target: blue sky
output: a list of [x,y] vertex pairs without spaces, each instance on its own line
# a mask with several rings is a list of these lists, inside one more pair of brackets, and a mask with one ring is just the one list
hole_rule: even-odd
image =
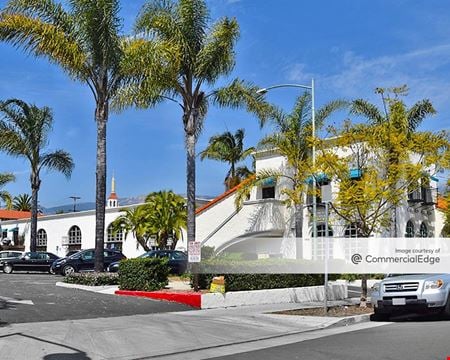
[[[421,1],[345,0],[336,1],[258,0],[208,0],[212,20],[225,16],[236,17],[241,27],[241,37],[237,45],[236,67],[229,77],[221,79],[220,86],[237,77],[252,81],[263,87],[284,82],[309,83],[313,76],[317,84],[316,97],[318,106],[334,98],[350,98],[362,97],[375,102],[380,101],[373,92],[373,88],[408,84],[411,91],[407,103],[430,97],[439,113],[424,124],[424,129],[450,129],[450,3],[436,0]],[[71,195],[81,196],[82,201],[93,201],[95,197],[95,164],[96,132],[93,118],[94,106],[92,96],[85,85],[72,81],[55,66],[42,59],[33,58],[7,44],[0,44],[0,99],[16,98],[53,108],[55,124],[49,145],[51,149],[62,148],[72,153],[76,166],[70,181],[56,173],[44,173],[39,202],[46,207],[69,203]],[[108,180],[115,173],[119,197],[140,195],[162,189],[170,189],[185,194],[185,156],[180,110],[172,103],[166,103],[149,110],[129,110],[119,114],[111,114],[108,126]],[[270,128],[259,129],[257,120],[245,112],[211,108],[197,149],[202,151],[211,135],[227,130],[246,129],[246,146],[253,146]],[[216,195],[223,191],[223,180],[227,169],[226,165],[211,161],[198,161],[197,166],[197,194]],[[29,172],[26,162],[0,154],[1,171],[15,172],[18,180],[5,188],[13,194],[29,192]],[[288,111],[299,93],[298,89],[278,89],[268,93],[268,99]],[[124,31],[128,32],[144,1],[122,1],[122,14],[124,18]],[[337,114],[330,122],[340,122],[347,114]]]

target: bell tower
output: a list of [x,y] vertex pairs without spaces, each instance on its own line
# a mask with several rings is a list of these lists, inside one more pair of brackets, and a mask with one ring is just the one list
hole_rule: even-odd
[[108,198],[107,203],[107,208],[116,208],[119,206],[118,202],[118,198],[116,193],[115,190],[115,179],[114,175],[113,175],[111,183],[111,193]]

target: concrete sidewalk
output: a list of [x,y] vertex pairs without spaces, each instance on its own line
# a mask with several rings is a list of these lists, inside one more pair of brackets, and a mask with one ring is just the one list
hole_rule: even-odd
[[195,350],[212,348],[273,338],[325,328],[342,321],[342,318],[309,317],[267,314],[270,312],[305,307],[318,306],[322,304],[283,304],[221,309],[217,309],[121,317],[3,325],[0,329],[0,352],[2,360],[13,359],[38,359],[53,360],[68,359],[72,360],[105,359],[134,359],[172,355],[181,355]]

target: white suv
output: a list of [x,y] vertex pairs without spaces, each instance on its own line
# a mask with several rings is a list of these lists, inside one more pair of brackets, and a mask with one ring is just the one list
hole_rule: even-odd
[[395,276],[389,276],[379,283],[375,284],[372,289],[371,300],[375,314],[375,318],[381,320],[388,319],[391,314],[402,312],[412,312],[437,311],[441,312],[445,317],[450,317],[450,274],[403,274]]

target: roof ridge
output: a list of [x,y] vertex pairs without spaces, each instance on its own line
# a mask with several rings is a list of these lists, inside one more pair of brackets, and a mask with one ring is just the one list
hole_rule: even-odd
[[222,200],[226,198],[236,191],[245,184],[249,182],[256,177],[253,175],[248,178],[244,180],[237,185],[230,189],[226,191],[209,202],[197,209],[195,213],[197,215],[208,209]]

